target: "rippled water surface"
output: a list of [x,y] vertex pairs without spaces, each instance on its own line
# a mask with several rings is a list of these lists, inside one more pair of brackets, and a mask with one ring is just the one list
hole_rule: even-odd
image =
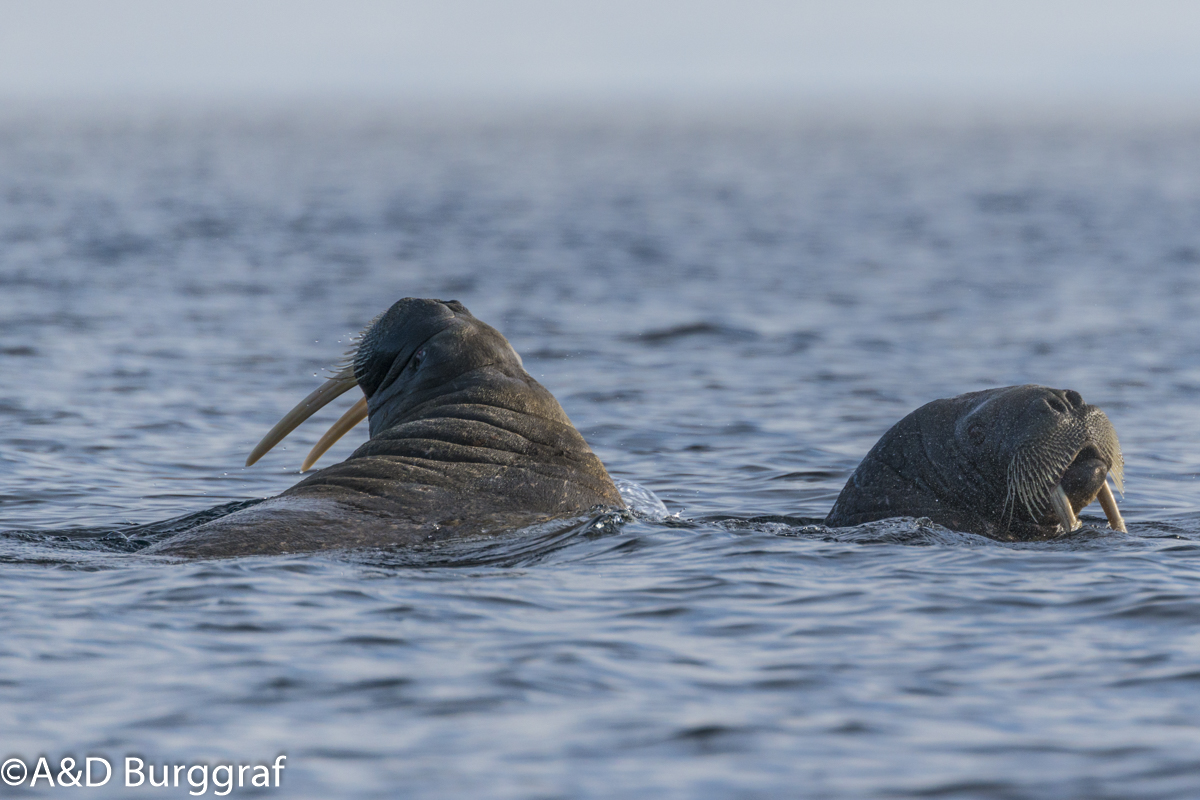
[[[491,117],[345,111],[75,114],[41,109],[0,116],[0,531],[0,757],[21,759],[138,755],[157,764],[264,763],[288,755],[280,797],[697,797],[1200,798],[1200,124],[1112,117],[998,122],[786,116],[511,115]],[[296,482],[300,458],[348,402],[326,410],[251,469],[240,466],[253,443],[339,359],[352,332],[403,295],[457,299],[509,337],[530,371],[554,393],[635,505],[635,518],[588,517],[442,550],[161,563],[132,552],[207,509],[276,494]],[[906,519],[835,531],[816,525],[873,441],[907,412],[930,399],[1019,382],[1076,389],[1110,415],[1125,449],[1128,535],[1090,527],[1053,543],[1005,545]],[[324,458],[343,459],[366,435],[358,429]],[[119,777],[91,796],[123,796]],[[186,796],[188,786],[130,794]]]

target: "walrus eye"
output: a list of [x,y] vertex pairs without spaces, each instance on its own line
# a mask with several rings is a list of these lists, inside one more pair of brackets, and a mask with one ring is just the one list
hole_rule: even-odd
[[426,355],[426,349],[422,348],[414,354],[411,361],[411,365],[414,370],[420,367]]
[[967,428],[967,435],[972,444],[976,446],[981,446],[984,442],[986,437],[982,426],[979,422],[974,422]]

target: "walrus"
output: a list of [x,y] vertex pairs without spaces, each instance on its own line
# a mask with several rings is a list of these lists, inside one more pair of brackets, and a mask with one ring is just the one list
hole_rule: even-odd
[[496,533],[551,519],[581,514],[595,508],[621,509],[625,506],[612,480],[552,394],[527,373],[518,354],[497,330],[477,319],[458,301],[404,298],[368,324],[336,374],[286,414],[249,455],[248,467],[318,409],[357,385],[364,394],[315,446],[301,468],[306,471],[335,441],[365,417],[369,422],[369,439],[344,461],[314,473],[278,496],[181,533],[145,549],[145,553],[191,557],[220,557],[324,550],[408,546],[462,536]]
[[924,517],[948,528],[1009,541],[1049,539],[1080,527],[1077,514],[1098,497],[1112,529],[1124,532],[1125,526],[1106,476],[1111,475],[1118,491],[1123,491],[1123,459],[1115,430],[1102,410],[1084,402],[1079,392],[1024,384],[975,392],[930,402],[905,417],[883,435],[852,474],[825,520],[828,527],[846,527],[892,517]]

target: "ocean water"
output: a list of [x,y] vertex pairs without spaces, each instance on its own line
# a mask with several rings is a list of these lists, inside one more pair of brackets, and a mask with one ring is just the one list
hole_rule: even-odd
[[[214,766],[286,763],[280,786],[232,792],[284,797],[677,798],[1200,798],[1200,122],[1118,114],[990,117],[755,113],[456,113],[404,108],[83,111],[41,107],[0,113],[0,757],[60,772],[62,759],[107,758],[115,775],[85,796],[188,796],[197,786],[124,788],[124,759],[210,769],[205,795],[216,795]],[[241,466],[252,444],[335,364],[360,326],[404,295],[459,300],[510,338],[530,372],[554,393],[628,496],[635,513],[582,518],[427,553],[364,553],[165,563],[135,551],[213,509],[275,494],[295,483],[301,457],[350,400],[325,410],[252,468]],[[1126,455],[1125,535],[1106,530],[1098,506],[1083,515],[1088,528],[1051,543],[1005,544],[907,519],[833,531],[818,525],[857,462],[892,423],[932,398],[1023,382],[1075,389],[1110,415]],[[357,429],[322,460],[343,459],[367,434]],[[45,780],[2,790],[30,798],[50,791]]]

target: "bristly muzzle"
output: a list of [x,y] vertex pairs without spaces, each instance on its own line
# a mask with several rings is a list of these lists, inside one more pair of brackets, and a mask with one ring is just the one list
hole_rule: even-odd
[[349,341],[350,347],[344,352],[343,356],[330,370],[330,376],[354,375],[360,371],[372,348],[372,343],[368,341],[375,325],[388,312],[384,311],[378,314],[373,318],[357,333],[352,336]]
[[[1007,489],[1004,512],[1011,523],[1018,511],[1024,511],[1035,524],[1052,511],[1067,531],[1078,525],[1061,485],[1063,477],[1074,461],[1086,449],[1091,447],[1107,465],[1117,491],[1123,493],[1123,459],[1118,439],[1111,423],[1101,410],[1093,408],[1088,411],[1084,419],[1060,426],[1048,435],[1038,435],[1018,446],[1007,470]],[[1125,528],[1116,511],[1115,501],[1111,501],[1111,491],[1101,499],[1111,526],[1119,531]],[[1106,492],[1106,482],[1100,492]]]

